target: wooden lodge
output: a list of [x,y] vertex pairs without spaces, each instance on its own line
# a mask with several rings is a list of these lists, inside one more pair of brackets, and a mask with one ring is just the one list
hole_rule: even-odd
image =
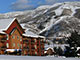
[[35,35],[31,32],[30,31],[31,35],[29,35],[29,31],[24,31],[24,30],[18,22],[17,19],[1,19],[0,22],[0,54],[4,54],[6,50],[7,51],[10,51],[11,49],[11,53],[12,52],[16,50],[20,50],[19,49],[21,50],[21,54],[24,55],[28,55],[32,56],[37,55],[35,56],[40,56],[44,55],[44,37],[36,35]]
[[24,55],[37,56],[43,56],[44,54],[44,39],[46,39],[42,36],[38,36],[40,35],[35,34],[27,29],[26,29],[24,34],[23,35],[23,51]]
[[[23,41],[23,51],[24,55],[37,56],[43,56],[44,54],[44,38],[39,36],[34,36],[34,37],[30,35],[31,36],[24,36]],[[29,32],[29,31],[28,30],[28,32]]]

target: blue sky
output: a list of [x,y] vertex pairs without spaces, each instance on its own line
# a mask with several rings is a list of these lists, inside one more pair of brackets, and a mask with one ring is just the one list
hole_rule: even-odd
[[55,3],[60,2],[73,1],[80,1],[80,0],[0,0],[0,13],[5,13],[15,11],[20,11],[27,10],[34,9],[39,6],[42,5],[51,5]]

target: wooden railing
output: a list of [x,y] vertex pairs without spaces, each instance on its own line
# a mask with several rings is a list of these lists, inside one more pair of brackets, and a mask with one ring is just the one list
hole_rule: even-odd
[[23,43],[27,43],[28,45],[29,41],[27,40],[23,40]]
[[31,44],[35,44],[35,40],[31,40]]
[[0,37],[0,42],[4,42],[8,39],[6,37],[2,37],[1,39]]
[[6,48],[6,46],[2,46],[1,48],[0,46],[0,50],[5,50]]
[[35,50],[35,47],[32,47],[31,50]]
[[29,46],[25,47],[24,45],[23,49],[29,49]]

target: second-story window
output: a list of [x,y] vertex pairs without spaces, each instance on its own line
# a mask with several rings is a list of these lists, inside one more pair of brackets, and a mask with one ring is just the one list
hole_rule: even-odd
[[20,47],[20,46],[18,42],[17,46]]
[[35,49],[37,49],[37,47],[38,46],[34,45]]
[[20,37],[20,41],[22,41],[22,37]]
[[15,47],[15,43],[13,43],[13,47]]
[[22,45],[21,43],[21,47],[22,49]]
[[19,36],[17,36],[18,41],[19,40]]
[[15,36],[13,34],[12,39],[15,39]]
[[8,33],[7,35],[7,41],[9,38]]

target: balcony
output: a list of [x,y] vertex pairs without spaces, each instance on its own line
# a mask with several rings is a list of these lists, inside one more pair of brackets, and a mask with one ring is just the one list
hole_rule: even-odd
[[1,38],[0,39],[1,42],[6,42],[7,38],[5,37]]
[[35,49],[35,47],[31,47],[31,50],[34,51]]
[[28,44],[29,44],[29,41],[27,40],[23,40],[24,45],[25,43]]
[[32,40],[29,38],[23,38],[23,40]]
[[44,43],[40,42],[40,45],[44,45]]
[[31,53],[29,52],[26,54],[29,56],[31,56]]
[[29,47],[23,47],[23,50],[25,50],[29,51]]
[[38,48],[37,51],[38,52],[41,50]]
[[40,43],[45,43],[45,41],[41,40]]
[[34,44],[35,42],[35,40],[31,40],[31,44]]
[[2,46],[1,48],[0,46],[0,50],[5,50],[6,48],[6,46]]
[[22,48],[24,49],[29,49],[29,46],[25,47]]
[[37,46],[39,46],[39,43],[37,43]]

